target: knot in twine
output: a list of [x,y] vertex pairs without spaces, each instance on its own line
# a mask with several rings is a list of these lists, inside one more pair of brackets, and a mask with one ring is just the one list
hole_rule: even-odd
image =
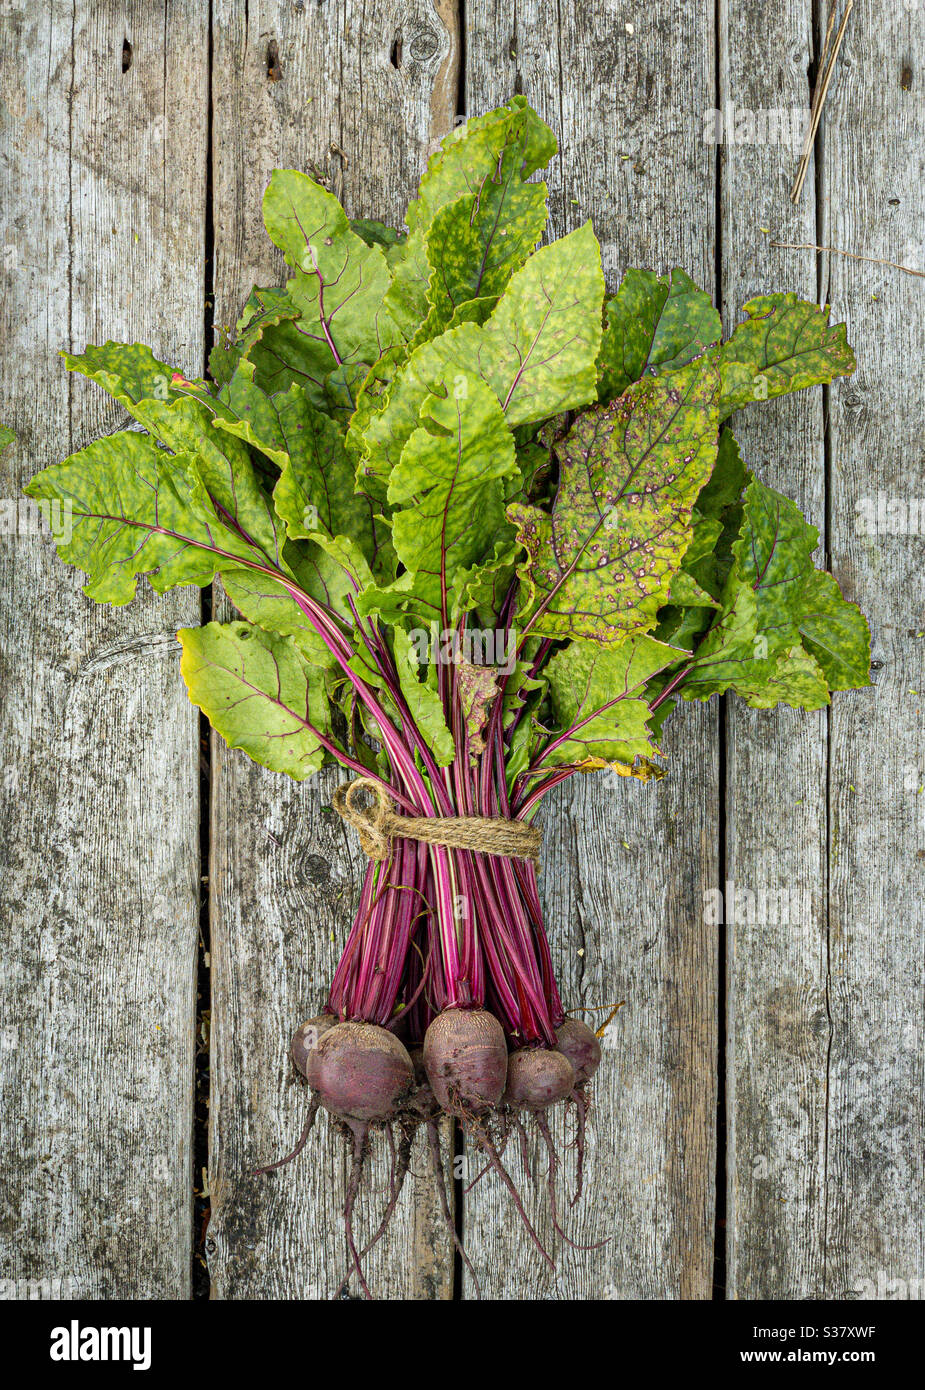
[[[470,850],[497,856],[524,859],[538,864],[542,835],[539,828],[521,821],[479,816],[417,817],[397,813],[395,804],[381,784],[373,779],[360,777],[337,788],[332,799],[333,807],[340,817],[357,830],[363,852],[373,861],[385,861],[391,856],[393,836],[454,849]],[[370,806],[357,805],[356,796],[360,791],[369,791],[376,801]]]

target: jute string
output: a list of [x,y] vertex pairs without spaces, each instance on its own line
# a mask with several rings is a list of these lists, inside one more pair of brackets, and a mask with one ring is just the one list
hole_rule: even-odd
[[[397,813],[395,804],[381,785],[373,779],[360,777],[337,788],[331,803],[339,816],[357,830],[362,848],[371,860],[386,861],[392,853],[392,837],[403,838],[454,849],[472,850],[492,855],[523,859],[538,864],[542,835],[539,827],[502,818],[470,816],[454,817],[417,817]],[[370,806],[358,805],[357,794],[367,791],[375,799]]]

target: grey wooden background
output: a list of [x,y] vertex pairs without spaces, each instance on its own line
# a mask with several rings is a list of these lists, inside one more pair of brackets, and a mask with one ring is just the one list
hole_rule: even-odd
[[[669,726],[670,779],[650,788],[581,778],[557,796],[543,880],[548,921],[567,1008],[622,1006],[604,1038],[584,1204],[569,1219],[575,1239],[609,1244],[582,1254],[560,1244],[557,1280],[535,1258],[506,1202],[487,1179],[464,1200],[461,1224],[490,1297],[698,1299],[723,1298],[919,1298],[925,1290],[923,1218],[923,997],[925,841],[923,535],[858,535],[860,498],[923,499],[925,280],[868,260],[772,247],[771,241],[819,243],[925,270],[925,0],[860,0],[854,8],[801,203],[787,199],[798,152],[785,144],[704,144],[706,110],[805,108],[824,14],[808,0],[661,0],[550,5],[528,0],[165,0],[49,0],[42,7],[0,0],[0,420],[16,428],[0,495],[13,499],[30,473],[121,423],[103,394],[63,372],[57,350],[113,338],[145,341],[187,373],[202,371],[207,324],[232,323],[250,285],[282,273],[260,223],[260,195],[274,165],[321,171],[352,212],[398,221],[432,144],[454,121],[522,91],[557,130],[562,151],[551,172],[552,229],[559,235],[593,216],[612,288],[625,265],[681,266],[713,291],[729,326],[750,294],[787,287],[831,302],[859,356],[857,376],[742,418],[739,438],[763,478],[797,496],[821,530],[827,562],[874,626],[875,685],[819,714],[689,706]],[[326,1298],[343,1273],[343,1155],[317,1136],[301,1162],[269,1180],[249,1176],[299,1135],[306,1095],[290,1081],[284,1050],[292,1027],[316,1004],[344,936],[360,868],[354,845],[324,811],[334,781],[291,786],[213,740],[208,800],[210,863],[200,862],[200,727],[180,684],[174,629],[200,617],[199,591],[143,596],[121,611],[93,606],[41,537],[0,538],[3,968],[0,1043],[3,1133],[0,1295],[186,1298],[207,1260],[213,1298]],[[389,1298],[472,1298],[435,1219],[426,1159],[420,1151],[397,1221],[369,1264],[373,1287]],[[211,996],[208,1188],[212,1216],[204,1242],[192,1201],[205,1181],[193,1148],[194,1063],[209,1024],[196,1012],[200,897],[208,890],[212,948],[199,990]],[[809,891],[812,911],[787,925],[707,925],[703,894],[729,878],[742,888]],[[542,1201],[528,1202],[548,1236]]]

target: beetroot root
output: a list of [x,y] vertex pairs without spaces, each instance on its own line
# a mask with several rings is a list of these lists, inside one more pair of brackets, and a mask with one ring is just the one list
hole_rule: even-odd
[[387,1121],[393,1117],[413,1088],[414,1076],[413,1064],[403,1044],[388,1031],[374,1024],[349,1021],[330,1027],[320,1039],[309,1060],[308,1079],[323,1107],[339,1119],[364,1125]]
[[423,1052],[425,1068],[436,1100],[446,1112],[463,1116],[484,1114],[498,1105],[504,1092],[508,1060],[504,1033],[499,1020],[486,1010],[463,1010],[454,1008],[445,1010],[432,1021],[425,1034]]
[[576,1085],[581,1085],[595,1074],[600,1063],[602,1054],[600,1042],[593,1030],[580,1020],[574,1019],[566,1019],[557,1031],[556,1050],[568,1058],[574,1070]]
[[567,1056],[556,1050],[538,1048],[514,1052],[508,1059],[507,1084],[503,1098],[506,1103],[516,1108],[540,1111],[566,1097],[574,1090],[576,1083],[575,1071]]
[[322,1036],[331,1028],[337,1024],[337,1017],[332,1014],[324,1014],[306,1020],[297,1030],[292,1039],[290,1047],[290,1056],[297,1070],[306,1078],[312,1056]]

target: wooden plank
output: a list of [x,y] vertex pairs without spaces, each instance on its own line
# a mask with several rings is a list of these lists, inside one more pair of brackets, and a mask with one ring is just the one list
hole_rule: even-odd
[[[196,719],[179,680],[175,628],[199,617],[199,593],[183,591],[158,599],[147,589],[129,609],[96,608],[80,591],[80,575],[61,566],[46,535],[0,540],[0,600],[5,652],[0,737],[4,767],[0,823],[5,873],[2,1074],[4,1219],[0,1244],[5,1297],[174,1298],[189,1296],[191,1252],[191,1147],[198,883]],[[207,5],[200,0],[177,0],[168,13],[116,4],[4,6],[4,41],[0,55],[0,227],[4,288],[0,313],[0,418],[18,431],[18,443],[3,459],[2,496],[13,499],[32,472],[122,424],[125,416],[98,389],[66,376],[56,353],[110,338],[147,341],[187,372],[201,369]]]
[[[717,943],[715,929],[703,926],[703,891],[718,881],[717,714],[698,705],[675,714],[665,744],[673,775],[657,786],[607,786],[592,777],[567,784],[547,801],[543,883],[547,920],[566,1007],[598,1010],[626,1001],[605,1037],[605,1060],[595,1082],[586,1197],[568,1216],[567,1230],[578,1242],[610,1241],[603,1249],[577,1252],[558,1242],[558,1279],[548,1276],[495,1182],[485,1178],[467,1198],[464,1213],[465,1240],[490,1298],[706,1298],[711,1292],[714,1222]],[[661,3],[614,15],[608,6],[503,5],[482,0],[466,6],[466,111],[476,114],[521,90],[557,132],[561,151],[550,173],[551,233],[561,235],[591,216],[600,237],[609,286],[614,289],[625,266],[683,267],[708,289],[713,282],[714,152],[701,142],[701,113],[714,105],[712,9]],[[541,1188],[537,1197],[513,1155],[510,1162],[547,1243],[556,1246],[541,1193],[545,1162],[534,1149],[530,1164]],[[567,1139],[561,1118],[555,1127],[560,1146]]]
[[[925,762],[922,739],[925,678],[924,513],[913,519],[909,503],[922,498],[922,440],[925,423],[925,325],[921,281],[884,266],[827,257],[825,289],[857,352],[859,371],[831,389],[830,551],[832,568],[849,597],[861,603],[871,620],[878,671],[873,690],[835,703],[831,715],[829,991],[832,1036],[829,1062],[825,1297],[922,1298],[925,1293],[925,1151],[923,1147],[923,960],[925,956]],[[924,127],[919,56],[925,46],[925,9],[920,5],[881,7],[856,4],[825,113],[820,242],[925,270]],[[859,503],[896,498],[886,521],[864,534]]]
[[[727,734],[725,908],[727,967],[726,1109],[727,1117],[727,1298],[821,1298],[824,1285],[824,1217],[828,1020],[827,1016],[826,861],[827,714],[778,709],[752,712],[735,696],[726,705]],[[720,109],[724,114],[724,140],[721,147],[722,301],[725,332],[732,332],[743,303],[754,294],[787,288],[815,301],[817,290],[814,257],[770,247],[769,241],[815,242],[812,172],[796,208],[788,195],[801,149],[801,117],[811,97],[806,73],[812,52],[811,5],[805,0],[790,0],[769,10],[723,3],[720,7]],[[732,420],[744,457],[762,480],[793,497],[813,523],[823,529],[826,499],[821,389],[753,407]],[[764,893],[771,908],[749,922],[742,896],[736,921],[736,893]],[[747,112],[755,120],[751,139]]]
[[[321,1004],[349,925],[363,867],[357,846],[326,808],[342,774],[335,768],[301,787],[264,771],[213,741],[212,891],[213,1028],[210,1177],[213,1212],[207,1245],[216,1298],[326,1298],[335,1293],[346,1267],[341,1215],[346,1166],[341,1143],[325,1121],[320,1123],[305,1158],[269,1178],[252,1179],[254,1164],[287,1152],[300,1134],[307,1094],[291,1081],[286,1047],[294,1027]],[[218,323],[232,322],[253,282],[279,282],[284,271],[260,223],[260,199],[273,166],[320,170],[353,214],[400,222],[432,141],[451,128],[455,111],[458,36],[452,3],[338,3],[318,7],[217,0],[214,6],[214,170]],[[367,1263],[371,1287],[381,1297],[446,1298],[452,1295],[452,1252],[436,1221],[427,1154],[419,1144],[412,1162],[423,1177],[404,1196],[389,1233]],[[361,1212],[361,1224],[376,1217],[387,1176],[381,1148],[368,1182],[379,1196]]]

